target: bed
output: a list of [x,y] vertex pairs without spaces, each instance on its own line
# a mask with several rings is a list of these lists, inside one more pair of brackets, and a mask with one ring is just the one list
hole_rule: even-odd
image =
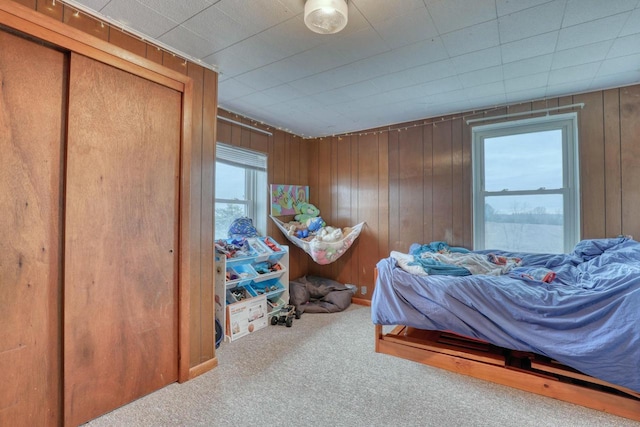
[[630,418],[640,421],[640,244],[627,236],[610,239],[582,240],[569,254],[531,254],[500,251],[471,251],[455,259],[500,259],[501,271],[466,275],[436,271],[428,275],[415,274],[420,262],[407,262],[425,256],[393,253],[390,257],[380,260],[376,267],[376,284],[372,300],[372,320],[376,327],[376,351],[404,358]]

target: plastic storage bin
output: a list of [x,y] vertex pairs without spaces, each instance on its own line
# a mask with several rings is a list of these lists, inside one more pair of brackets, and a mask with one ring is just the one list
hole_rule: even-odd
[[258,296],[258,294],[249,284],[244,286],[238,286],[233,288],[227,289],[226,296],[226,303],[231,304],[242,301]]
[[267,280],[260,282],[254,282],[252,285],[253,290],[259,295],[265,295],[269,301],[274,301],[280,298],[284,292],[285,288],[283,284],[276,278],[274,279]]
[[227,265],[226,270],[226,287],[234,287],[239,285],[243,286],[251,283],[251,281],[257,277],[257,273],[250,263],[245,264],[235,265]]

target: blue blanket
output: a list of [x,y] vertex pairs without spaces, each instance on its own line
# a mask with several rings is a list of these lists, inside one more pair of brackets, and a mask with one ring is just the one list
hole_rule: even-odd
[[461,277],[451,276],[415,276],[397,267],[394,258],[383,259],[377,264],[378,278],[372,300],[372,319],[375,324],[390,325],[405,325],[423,329],[446,330],[487,341],[502,347],[541,354],[594,377],[640,392],[640,243],[628,238],[586,240],[579,242],[570,254],[527,254],[489,251],[501,255],[522,258],[522,267],[541,267],[555,272],[555,278],[549,283],[522,280],[506,275],[500,276],[474,275]]

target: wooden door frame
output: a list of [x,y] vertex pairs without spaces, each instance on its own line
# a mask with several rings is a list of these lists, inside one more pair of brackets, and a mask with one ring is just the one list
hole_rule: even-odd
[[10,0],[0,0],[0,24],[35,38],[40,39],[66,50],[75,52],[175,90],[182,93],[181,139],[180,148],[179,219],[178,303],[178,382],[185,382],[195,375],[190,374],[190,340],[189,333],[190,311],[190,180],[192,137],[191,133],[192,121],[193,80],[189,77],[127,51],[46,16]]

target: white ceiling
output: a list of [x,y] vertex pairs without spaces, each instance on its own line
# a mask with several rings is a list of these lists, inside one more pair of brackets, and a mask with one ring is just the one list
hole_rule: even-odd
[[334,35],[322,35],[311,32],[303,24],[304,0],[79,0],[64,2],[122,26],[183,56],[219,70],[219,107],[304,137],[335,135],[451,113],[627,85],[640,82],[640,0],[348,0],[349,22],[344,31]]

